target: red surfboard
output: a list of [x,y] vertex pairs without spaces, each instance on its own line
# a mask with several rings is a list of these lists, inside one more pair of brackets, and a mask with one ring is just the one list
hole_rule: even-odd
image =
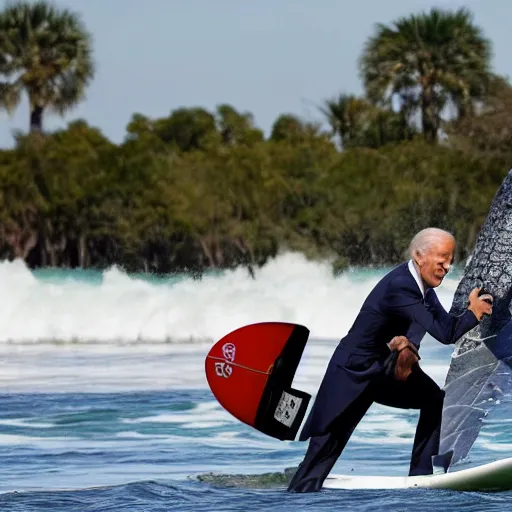
[[205,368],[207,380],[215,397],[224,408],[239,420],[270,436],[283,440],[294,440],[305,414],[311,395],[290,387],[309,335],[309,330],[302,325],[280,322],[265,322],[245,326],[235,330],[225,336],[212,347],[205,360]]

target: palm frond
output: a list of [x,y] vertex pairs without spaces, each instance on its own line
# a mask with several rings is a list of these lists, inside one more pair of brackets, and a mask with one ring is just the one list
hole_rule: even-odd
[[25,0],[9,4],[0,14],[0,74],[11,84],[15,80],[28,95],[31,104],[43,109],[50,108],[62,114],[77,103],[83,98],[85,89],[94,77],[95,68],[92,56],[92,39],[80,17],[67,9],[58,8],[52,4],[43,0],[31,2]]
[[11,115],[19,104],[21,99],[21,94],[22,90],[16,83],[14,84],[0,82],[0,107],[6,110]]

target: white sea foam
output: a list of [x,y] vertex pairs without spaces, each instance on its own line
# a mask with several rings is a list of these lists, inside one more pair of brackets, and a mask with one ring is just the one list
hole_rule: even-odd
[[[56,271],[53,277],[43,278],[33,273],[20,261],[0,262],[0,342],[23,343],[54,341],[74,342],[115,343],[216,340],[238,327],[259,321],[287,321],[306,325],[311,331],[311,336],[317,338],[338,339],[344,335],[353,321],[365,297],[386,270],[354,270],[334,279],[329,262],[308,261],[302,254],[289,253],[278,257],[256,272],[256,278],[252,279],[246,270],[241,268],[197,280],[187,277],[158,280],[131,276],[116,268],[110,269],[88,281],[73,272]],[[458,280],[449,276],[438,290],[442,303],[449,307]]]
[[505,452],[512,453],[512,443],[497,442],[493,442],[483,436],[480,436],[475,444],[483,448],[491,451],[500,452]]
[[[87,280],[67,271],[57,271],[49,277],[30,272],[21,261],[0,264],[0,391],[111,391],[145,389],[208,389],[204,370],[204,358],[214,342],[235,328],[254,322],[274,320],[300,323],[308,327],[311,333],[294,381],[294,386],[315,395],[328,362],[340,338],[346,334],[368,292],[384,274],[385,270],[353,270],[338,278],[333,277],[329,263],[308,261],[302,255],[290,253],[277,258],[258,271],[254,280],[242,268],[199,280],[185,277],[150,281],[128,275],[115,268]],[[441,385],[444,381],[451,351],[449,347],[440,357],[433,341],[427,337],[422,348],[422,367]],[[441,300],[448,306],[458,282],[454,277],[448,277],[438,291]],[[224,416],[220,419],[207,415],[209,421],[227,421]],[[195,424],[196,418],[188,417],[186,423]]]
[[34,422],[29,420],[17,419],[1,419],[0,424],[2,426],[10,426],[26,428],[39,429],[46,429],[51,428],[56,425],[52,423]]
[[211,411],[208,415],[204,415],[197,413],[185,413],[175,414],[171,413],[131,419],[123,419],[122,422],[128,424],[155,423],[161,423],[170,424],[177,423],[181,424],[193,422],[199,424],[203,423],[209,425],[212,423],[221,424],[232,423],[237,421],[236,419],[224,410]]
[[[51,448],[54,447],[58,448],[62,447],[62,438],[54,437],[48,437],[28,436],[13,434],[0,434],[0,445],[4,445],[27,446]],[[66,441],[71,444],[73,442],[73,438],[67,438]]]
[[135,431],[125,431],[121,432],[115,433],[115,437],[122,439],[135,439],[154,440],[165,439],[169,436],[160,434],[145,434]]

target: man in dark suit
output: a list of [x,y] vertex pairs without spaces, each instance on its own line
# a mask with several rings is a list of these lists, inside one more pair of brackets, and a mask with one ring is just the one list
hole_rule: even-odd
[[478,297],[480,289],[476,288],[470,292],[468,310],[458,317],[449,314],[441,305],[433,289],[441,284],[453,261],[455,241],[451,233],[435,228],[427,228],[414,236],[409,248],[411,259],[392,270],[376,285],[365,301],[351,329],[338,345],[329,363],[312,409],[300,436],[300,440],[310,439],[308,451],[289,485],[288,491],[307,492],[319,491],[354,430],[373,402],[395,407],[420,409],[420,414],[413,445],[409,475],[433,474],[432,457],[438,454],[444,393],[435,382],[419,368],[417,351],[426,332],[443,344],[453,343],[478,324],[484,314],[492,314],[491,305]]

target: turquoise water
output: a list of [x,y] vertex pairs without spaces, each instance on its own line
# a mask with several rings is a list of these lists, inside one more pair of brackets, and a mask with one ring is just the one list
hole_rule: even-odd
[[[327,491],[314,495],[291,495],[285,492],[285,470],[301,462],[306,443],[276,441],[238,422],[217,403],[209,390],[203,371],[205,357],[214,340],[241,325],[262,320],[297,321],[311,327],[311,335],[293,385],[314,395],[336,342],[349,328],[361,302],[384,270],[356,271],[334,280],[327,264],[308,262],[296,255],[288,255],[267,266],[252,280],[243,272],[229,272],[201,279],[129,276],[114,268],[104,273],[49,271],[32,274],[20,264],[0,264],[0,298],[3,302],[0,335],[0,510],[153,511],[339,510],[390,511],[459,508],[465,510],[506,510],[512,493],[491,494],[438,491]],[[364,475],[406,475],[417,416],[416,412],[373,406],[360,424],[336,466],[334,472]],[[485,420],[483,432],[466,462],[467,466],[512,456],[512,424],[509,411],[503,407]],[[452,350],[427,338],[422,349],[422,368],[442,385]],[[444,282],[438,294],[448,306],[457,284],[456,276]]]

